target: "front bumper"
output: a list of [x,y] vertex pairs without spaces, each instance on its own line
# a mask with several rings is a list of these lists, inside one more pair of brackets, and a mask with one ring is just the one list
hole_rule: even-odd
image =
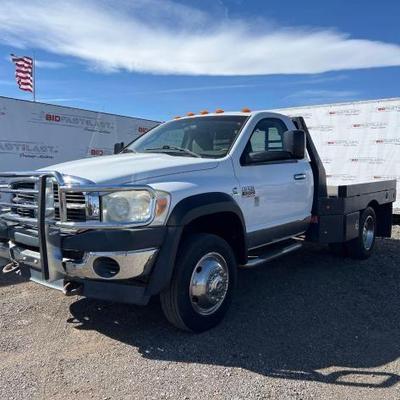
[[[139,277],[149,273],[156,257],[159,249],[146,249],[141,250],[122,252],[91,252],[86,254],[82,259],[77,261],[71,260],[66,260],[62,262],[67,276],[72,277],[94,279],[117,280],[125,280]],[[107,260],[112,260],[111,266],[118,266],[118,270],[115,274],[115,268],[111,271],[107,270],[107,266],[111,263]],[[107,261],[102,263],[102,259]]]
[[[141,250],[114,252],[91,252],[85,253],[81,259],[72,259],[64,258],[59,260],[60,266],[60,271],[63,270],[63,279],[73,278],[115,280],[126,280],[139,277],[149,273],[159,250],[155,248]],[[28,248],[10,242],[8,248],[9,256],[10,260],[18,264],[39,270],[42,263],[40,253]],[[113,274],[107,274],[107,265],[110,264],[108,260],[113,260]],[[101,269],[102,260],[107,260],[108,262],[104,262],[105,267]],[[3,254],[6,255],[6,249],[4,245]],[[114,270],[117,265],[118,270]]]
[[[0,241],[0,258],[18,263],[22,276],[42,285],[63,291],[67,282],[75,282],[80,284],[82,288],[81,294],[87,297],[118,302],[137,304],[142,305],[146,304],[154,293],[150,292],[146,282],[152,280],[155,265],[159,260],[159,253],[163,247],[166,231],[165,227],[117,231],[97,232],[87,232],[58,238],[61,248],[53,254],[60,254],[60,258],[53,257],[51,261],[52,268],[57,267],[56,278],[50,279],[43,278],[43,260],[39,251],[28,247],[24,243],[14,243],[15,236],[18,240],[25,237],[21,234],[15,235],[14,229],[10,229],[9,241]],[[94,266],[96,260],[105,258],[115,260],[119,266],[119,273],[106,277],[98,275]],[[81,256],[74,258],[64,256],[74,254],[72,248],[75,243],[79,243],[76,254]],[[104,251],[97,251],[100,247]],[[131,240],[133,236],[135,240]]]

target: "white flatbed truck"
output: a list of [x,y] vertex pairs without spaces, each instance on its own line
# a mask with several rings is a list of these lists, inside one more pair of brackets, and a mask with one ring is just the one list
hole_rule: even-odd
[[207,330],[219,323],[227,311],[234,292],[238,266],[252,267],[300,248],[305,240],[329,244],[332,250],[345,256],[364,259],[370,256],[374,248],[376,236],[391,237],[392,205],[396,198],[396,184],[394,180],[333,187],[327,187],[325,171],[303,119],[269,112],[243,112],[225,113],[220,112],[181,118],[161,124],[125,147],[116,150],[119,154],[64,163],[33,172],[0,173],[0,178],[7,182],[0,187],[0,192],[10,195],[10,200],[1,203],[0,222],[0,255],[10,260],[3,272],[19,271],[37,282],[63,290],[66,295],[77,294],[93,298],[145,305],[152,296],[160,295],[163,310],[169,321],[180,328],[196,332]]

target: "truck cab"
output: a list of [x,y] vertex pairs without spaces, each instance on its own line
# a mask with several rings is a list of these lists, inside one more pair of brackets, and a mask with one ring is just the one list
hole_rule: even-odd
[[60,289],[67,295],[77,294],[100,299],[145,305],[152,296],[159,295],[164,313],[169,321],[179,328],[199,332],[213,327],[221,320],[229,308],[237,278],[237,267],[251,268],[300,248],[306,240],[329,244],[335,252],[361,259],[369,257],[373,250],[376,236],[390,237],[392,204],[396,197],[395,180],[329,188],[326,183],[325,171],[303,119],[264,111],[224,112],[215,112],[178,118],[160,125],[120,150],[116,155],[68,162],[37,171],[0,173],[0,177],[7,182],[0,187],[0,192],[11,197],[0,203],[0,255],[10,260],[3,272],[19,271],[34,281]]

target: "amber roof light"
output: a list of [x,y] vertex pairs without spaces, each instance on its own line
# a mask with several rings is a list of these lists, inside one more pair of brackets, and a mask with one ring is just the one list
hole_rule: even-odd
[[204,110],[200,112],[200,115],[205,115],[209,114],[209,111],[205,110]]
[[224,112],[224,110],[220,109],[218,109],[214,112],[217,114],[225,113]]
[[245,108],[242,109],[241,112],[246,113],[252,112],[251,111],[250,109],[245,107]]
[[194,116],[196,114],[192,112],[188,112],[186,115],[190,117],[190,116]]

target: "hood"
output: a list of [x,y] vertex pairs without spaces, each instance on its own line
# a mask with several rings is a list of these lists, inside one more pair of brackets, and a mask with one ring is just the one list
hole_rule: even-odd
[[98,184],[116,184],[140,182],[144,183],[147,180],[163,176],[216,168],[219,163],[215,160],[155,153],[129,153],[116,155],[82,159],[54,165],[41,169],[43,171],[55,170],[63,174],[86,179]]

